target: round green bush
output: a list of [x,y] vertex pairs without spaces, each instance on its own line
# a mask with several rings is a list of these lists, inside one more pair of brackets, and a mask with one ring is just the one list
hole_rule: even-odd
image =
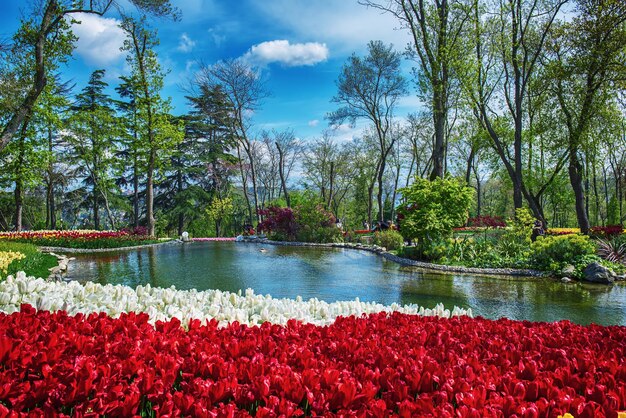
[[404,240],[402,236],[398,231],[392,229],[380,232],[376,232],[374,235],[373,243],[378,246],[385,247],[389,251],[393,251],[400,250],[404,244]]
[[540,270],[556,272],[561,270],[565,265],[570,264],[579,267],[578,264],[588,261],[590,256],[594,256],[596,252],[596,245],[590,240],[588,236],[575,234],[569,235],[539,237],[536,241],[531,244],[530,261],[532,267]]

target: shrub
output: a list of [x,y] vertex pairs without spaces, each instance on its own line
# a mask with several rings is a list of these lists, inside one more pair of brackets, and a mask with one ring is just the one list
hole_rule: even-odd
[[374,235],[373,243],[378,246],[385,247],[389,251],[393,251],[400,250],[404,244],[404,240],[402,236],[398,231],[392,230],[385,230],[387,231],[376,232]]
[[328,242],[338,242],[342,241],[342,233],[340,229],[336,227],[334,216],[320,205],[313,201],[311,202],[304,202],[296,206],[292,209],[288,208],[272,207],[258,211],[265,218],[258,226],[259,232],[265,232],[273,239],[281,241],[290,241],[313,242],[321,243]]
[[626,265],[626,239],[612,238],[614,239],[603,240],[601,239],[597,241],[598,247],[597,251],[599,256],[605,260],[610,262],[619,264]]
[[258,225],[258,231],[267,233],[271,239],[282,241],[295,241],[298,229],[298,225],[296,221],[294,213],[291,208],[272,207],[258,211],[263,216],[264,220]]
[[590,262],[595,255],[596,251],[595,244],[586,236],[577,234],[575,235],[551,236],[540,237],[531,245],[530,260],[531,266],[541,270],[555,272],[561,271],[564,266],[568,264],[572,264],[579,269]]
[[419,239],[419,246],[429,246],[431,242],[437,241],[451,234],[453,228],[463,226],[468,217],[469,209],[473,201],[474,189],[468,186],[461,179],[445,178],[440,178],[430,181],[425,179],[417,178],[411,186],[399,190],[402,194],[404,202],[398,209],[400,224],[400,232],[405,239]]

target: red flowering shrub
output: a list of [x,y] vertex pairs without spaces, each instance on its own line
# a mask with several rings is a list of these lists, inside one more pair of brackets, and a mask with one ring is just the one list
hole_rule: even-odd
[[124,228],[120,230],[120,233],[125,234],[132,236],[138,236],[142,237],[149,236],[148,229],[147,227],[143,226],[138,226],[136,227],[132,227]]
[[589,232],[591,236],[603,238],[610,238],[618,236],[622,234],[625,228],[621,225],[608,225],[606,226],[595,226],[590,228]]
[[0,417],[29,412],[32,416],[129,416],[136,415],[218,417],[332,416],[379,417],[556,417],[567,412],[577,417],[617,417],[617,412],[626,409],[626,327],[579,326],[568,322],[542,323],[462,317],[451,319],[382,313],[360,318],[339,318],[332,326],[320,327],[290,321],[286,327],[266,323],[259,327],[247,327],[235,323],[219,329],[215,320],[204,325],[195,320],[185,332],[177,320],[149,325],[147,314],[124,314],[117,320],[102,314],[69,316],[64,313],[37,312],[28,305],[19,313],[0,316]]
[[259,210],[259,214],[263,217],[263,221],[257,225],[259,232],[264,232],[272,235],[273,238],[281,240],[290,241],[294,241],[298,228],[292,208],[269,207],[269,208]]
[[506,227],[506,223],[503,218],[499,216],[481,215],[482,216],[473,217],[468,219],[467,224],[468,227],[477,227],[498,228],[502,228]]

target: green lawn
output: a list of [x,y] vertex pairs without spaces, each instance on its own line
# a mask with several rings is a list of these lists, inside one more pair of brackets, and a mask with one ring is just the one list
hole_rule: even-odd
[[20,260],[15,260],[8,265],[7,274],[2,274],[3,278],[9,275],[14,275],[19,271],[25,271],[28,276],[47,278],[50,273],[48,269],[57,266],[58,262],[56,257],[49,254],[41,253],[35,245],[26,243],[6,242],[0,242],[0,252],[5,251],[16,251],[24,254],[26,257]]

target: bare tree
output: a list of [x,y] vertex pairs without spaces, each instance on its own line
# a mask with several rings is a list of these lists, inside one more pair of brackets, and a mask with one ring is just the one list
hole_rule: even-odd
[[408,55],[416,60],[418,64],[416,84],[421,95],[428,101],[434,127],[434,144],[431,157],[432,163],[431,179],[444,176],[448,131],[448,118],[451,81],[456,53],[465,22],[469,19],[461,1],[455,0],[360,0],[359,3],[391,13],[399,20],[402,26],[410,32],[413,43],[407,49]]
[[400,72],[401,55],[393,50],[393,45],[386,46],[382,41],[371,41],[368,45],[368,55],[363,58],[352,55],[344,66],[338,80],[338,92],[332,101],[344,106],[327,115],[331,125],[337,126],[347,121],[354,125],[357,119],[366,119],[372,122],[378,140],[380,155],[377,173],[378,187],[377,196],[380,222],[384,220],[383,193],[383,179],[387,158],[393,147],[394,137],[390,135],[393,119],[393,113],[398,100],[407,93],[406,81]]
[[[473,56],[468,54],[469,59],[465,66],[469,74],[463,83],[473,106],[473,111],[492,141],[493,146],[513,183],[513,199],[515,208],[521,208],[525,198],[536,217],[544,219],[541,209],[537,201],[529,191],[524,181],[523,172],[524,133],[526,129],[525,123],[528,119],[525,104],[528,98],[530,84],[538,69],[539,61],[552,26],[563,5],[570,0],[508,0],[497,2],[487,15],[483,3],[478,0],[473,0],[472,32],[468,39],[472,41]],[[512,125],[512,132],[505,128]]]
[[[250,218],[256,217],[257,221],[261,221],[258,213],[259,205],[258,201],[257,176],[254,162],[252,139],[250,135],[252,113],[259,108],[262,101],[269,95],[259,75],[247,64],[240,60],[228,60],[219,62],[211,66],[204,66],[200,76],[198,82],[212,88],[220,86],[229,101],[229,106],[233,109],[232,126],[232,132],[238,143],[237,151],[241,162],[240,166],[242,177],[244,197],[247,203]],[[247,188],[247,183],[244,173],[243,161],[241,157],[241,149],[245,154],[248,161],[252,185],[252,190],[254,206],[254,216],[252,212],[252,206]]]

